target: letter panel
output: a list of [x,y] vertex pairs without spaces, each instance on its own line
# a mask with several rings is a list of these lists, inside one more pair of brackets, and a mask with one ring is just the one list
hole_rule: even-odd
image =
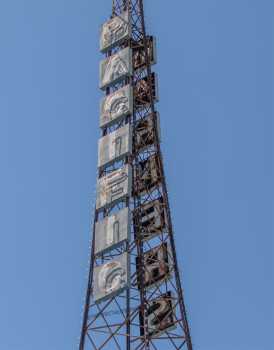
[[[142,69],[146,67],[146,58],[145,51],[143,46],[141,46],[133,50],[133,66],[135,70],[137,70]],[[148,53],[150,64],[153,65],[157,63],[156,43],[156,41],[155,37],[151,36],[147,36]]]
[[108,164],[114,161],[120,160],[122,158],[126,156],[132,152],[132,137],[131,128],[129,124],[122,127],[107,135],[99,139],[98,146],[98,167],[106,166]]
[[128,15],[128,11],[124,11],[120,16],[116,16],[112,18],[108,21],[103,24],[101,28],[100,39],[100,51],[105,52],[115,46],[121,44],[125,40],[129,38],[131,32],[130,27]]
[[136,174],[135,179],[135,186],[134,191],[142,194],[148,192],[152,190],[157,186],[158,186],[161,180],[160,171],[159,159],[155,156],[151,156],[151,157],[146,159],[146,160],[139,162],[135,169]]
[[160,297],[153,300],[148,303],[149,304],[145,318],[147,319],[145,323],[141,308],[139,312],[140,324],[140,335],[143,336],[144,334],[144,329],[146,326],[147,334],[151,337],[156,336],[160,336],[164,332],[176,328],[175,322],[176,322],[174,306],[173,297],[171,291],[161,295]]
[[97,187],[96,208],[99,209],[111,205],[118,201],[123,199],[131,194],[132,182],[132,171],[130,165],[123,166],[124,167],[114,171],[101,178],[97,182]]
[[[145,253],[144,254],[144,264],[145,270],[143,284],[145,288],[149,288],[156,284],[162,283],[169,275],[171,268],[171,262],[170,255],[167,243],[164,243],[152,249]],[[138,256],[136,259],[136,266],[138,271],[140,267],[140,260]],[[140,290],[140,280],[138,277],[138,287]]]
[[116,258],[102,265],[94,267],[93,286],[93,297],[95,302],[99,302],[116,295],[120,293],[129,286],[130,275],[129,268],[130,270],[128,254],[124,253]]
[[133,88],[127,85],[102,99],[100,109],[100,128],[104,127],[118,121],[122,118],[133,113]]
[[115,248],[124,241],[129,239],[130,231],[130,226],[129,209],[125,208],[115,214],[105,218],[105,219],[96,223],[95,230],[95,254],[98,255]]
[[140,223],[142,238],[143,240],[147,240],[152,238],[161,233],[162,233],[166,226],[166,212],[165,208],[163,204],[163,199],[162,198],[155,200],[141,206],[140,211],[136,210],[134,218],[136,224],[136,219]]
[[104,89],[113,84],[132,74],[132,50],[129,48],[125,48],[117,53],[105,59],[100,62],[100,89]]
[[157,112],[154,114],[150,114],[149,116],[138,121],[136,127],[136,145],[135,143],[136,149],[141,150],[146,148],[156,143],[156,138],[154,132],[154,125],[153,121],[155,117],[156,121],[156,124],[159,142],[160,140],[160,121],[158,113]]
[[[150,103],[150,87],[147,76],[146,78],[145,76],[144,78],[138,81],[134,89],[135,105],[137,109],[142,109]],[[158,83],[157,74],[153,72],[151,75],[152,87],[152,95],[154,102],[158,102],[159,100]]]

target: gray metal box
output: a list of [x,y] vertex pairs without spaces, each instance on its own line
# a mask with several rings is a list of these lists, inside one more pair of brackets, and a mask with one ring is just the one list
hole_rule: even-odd
[[107,96],[101,100],[100,111],[100,128],[119,120],[123,117],[133,113],[133,88],[128,85],[124,87]]
[[131,128],[129,124],[122,127],[107,135],[99,139],[98,144],[98,167],[104,166],[114,161],[116,161],[126,156],[132,152],[132,135]]
[[129,15],[127,10],[118,16],[112,18],[106,22],[101,26],[100,41],[100,51],[105,52],[115,46],[118,45],[125,40],[131,35],[131,27],[129,21]]
[[96,223],[95,230],[95,254],[98,255],[103,253],[109,250],[113,249],[123,242],[129,239],[130,231],[130,213],[128,208],[124,208],[115,214],[108,217],[101,221]]
[[93,297],[95,302],[99,302],[112,296],[114,296],[120,293],[129,286],[130,277],[130,273],[129,258],[127,252],[100,266],[96,266],[94,269],[93,284]]
[[100,62],[100,89],[104,89],[109,86],[132,74],[132,51],[130,48],[126,48],[105,59]]
[[132,169],[130,165],[125,165],[125,166],[108,174],[97,181],[97,191],[96,204],[96,208],[99,209],[106,206],[109,206],[122,199],[126,197],[131,195],[132,183]]

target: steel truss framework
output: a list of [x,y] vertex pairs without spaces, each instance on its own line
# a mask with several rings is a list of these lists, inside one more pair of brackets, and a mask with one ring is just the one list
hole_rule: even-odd
[[[102,137],[129,123],[133,130],[133,147],[132,154],[115,163],[99,169],[99,178],[129,163],[133,169],[133,187],[132,196],[122,200],[107,208],[95,210],[88,285],[85,303],[79,350],[104,349],[118,350],[167,349],[183,349],[192,350],[192,346],[178,267],[168,197],[158,130],[158,120],[155,107],[154,84],[154,76],[151,70],[151,65],[149,47],[149,38],[146,34],[144,17],[143,0],[113,0],[112,17],[119,15],[125,11],[129,12],[131,31],[131,37],[125,41],[118,47],[108,51],[106,55],[109,56],[125,47],[130,47],[134,52],[138,52],[139,58],[143,64],[141,68],[135,69],[132,76],[106,89],[106,95],[111,93],[126,85],[130,84],[134,90],[134,105],[133,114],[113,125],[102,128]],[[92,296],[94,267],[111,260],[125,252],[130,256],[130,286],[121,293],[99,303],[94,302]],[[131,231],[130,240],[125,242],[117,248],[98,256],[95,255],[95,226],[96,222],[126,207],[132,212]],[[164,295],[170,299],[174,318],[173,323],[174,327],[165,329],[160,333],[152,334],[147,325],[147,312],[151,302]],[[147,288],[145,281],[147,266],[145,259],[146,253],[156,247],[162,247],[168,244],[167,257],[169,264],[169,270],[165,277],[159,282]],[[155,200],[159,200],[160,215],[163,222],[160,232],[156,232],[150,239],[144,239],[144,229],[141,222],[142,208]],[[144,180],[146,167],[149,160],[153,159],[157,170],[153,181]],[[138,139],[138,131],[143,126],[149,115],[152,123],[142,140]],[[144,79],[148,83],[143,85]]]

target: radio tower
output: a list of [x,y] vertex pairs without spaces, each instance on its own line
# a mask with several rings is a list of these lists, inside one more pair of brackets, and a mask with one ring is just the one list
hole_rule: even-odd
[[104,92],[100,107],[100,126],[102,134],[98,144],[98,178],[89,275],[79,350],[106,350],[179,349],[192,350],[192,346],[177,261],[169,203],[160,144],[160,119],[155,107],[158,99],[157,76],[151,69],[156,62],[155,38],[146,34],[144,15],[143,0],[113,0],[111,18],[101,27],[100,50],[105,56],[100,63],[100,87]]

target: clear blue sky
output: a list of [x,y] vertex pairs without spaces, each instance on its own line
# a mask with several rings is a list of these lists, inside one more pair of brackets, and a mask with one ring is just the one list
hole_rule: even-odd
[[[158,67],[160,90],[160,104],[163,148],[180,265],[183,269],[185,294],[195,350],[274,350],[273,280],[273,153],[274,9],[273,0],[145,0],[148,29],[158,36]],[[91,210],[96,178],[99,97],[98,82],[98,27],[109,15],[112,0],[1,0],[0,5],[0,155],[1,163],[0,188],[1,234],[0,257],[0,350],[63,350],[76,349],[81,325],[81,313],[86,283]]]

